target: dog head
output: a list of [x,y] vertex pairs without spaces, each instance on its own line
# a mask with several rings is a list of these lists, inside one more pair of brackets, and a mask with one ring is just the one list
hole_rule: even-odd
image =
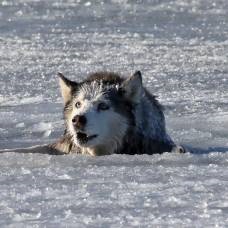
[[64,112],[65,122],[67,131],[72,137],[75,144],[83,150],[91,151],[91,153],[95,155],[104,154],[111,154],[120,146],[124,137],[129,129],[135,125],[134,108],[140,101],[142,93],[142,79],[141,74],[138,70],[130,77],[126,79],[122,79],[117,75],[109,73],[97,73],[92,75],[86,80],[80,83],[72,81],[68,79],[59,73],[61,94],[63,98],[65,107]]

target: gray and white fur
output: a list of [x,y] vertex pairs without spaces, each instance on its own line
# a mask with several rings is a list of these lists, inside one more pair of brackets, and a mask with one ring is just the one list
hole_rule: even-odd
[[[92,73],[87,79],[82,82],[76,82],[68,79],[59,72],[59,80],[60,88],[64,103],[64,109],[65,131],[63,137],[53,144],[41,147],[30,148],[30,152],[36,152],[52,154],[69,154],[74,153],[92,155],[92,156],[116,154],[150,154],[168,152],[184,152],[183,148],[175,145],[169,136],[166,131],[165,120],[162,107],[157,100],[154,95],[150,94],[143,86],[141,72],[137,71],[130,77],[124,78],[115,73],[105,72]],[[28,148],[20,152],[29,152]]]

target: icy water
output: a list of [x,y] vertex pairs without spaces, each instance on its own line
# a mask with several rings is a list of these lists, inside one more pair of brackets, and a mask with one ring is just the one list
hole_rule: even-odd
[[188,227],[227,227],[228,221],[228,18],[228,0],[193,0],[189,1],[177,0],[162,0],[130,1],[124,0],[90,1],[78,1],[1,0],[0,5],[0,149],[22,147],[52,142],[63,133],[62,105],[56,73],[60,71],[70,78],[80,81],[89,73],[100,70],[114,71],[128,76],[136,70],[142,70],[144,84],[150,91],[159,97],[159,101],[165,106],[168,131],[174,140],[191,148],[193,152],[180,155],[174,154],[131,156],[117,155],[94,158],[80,155],[58,156],[7,153],[1,154],[0,163],[0,227]]

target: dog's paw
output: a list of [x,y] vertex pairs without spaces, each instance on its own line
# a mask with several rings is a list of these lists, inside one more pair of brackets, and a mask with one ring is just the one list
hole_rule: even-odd
[[177,145],[173,147],[172,152],[175,153],[186,153],[186,151],[184,147],[179,145]]

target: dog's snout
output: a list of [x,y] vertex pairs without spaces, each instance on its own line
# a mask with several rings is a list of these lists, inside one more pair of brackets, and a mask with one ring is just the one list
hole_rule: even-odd
[[83,115],[77,115],[72,119],[72,123],[78,128],[81,128],[85,126],[87,121],[86,117]]

